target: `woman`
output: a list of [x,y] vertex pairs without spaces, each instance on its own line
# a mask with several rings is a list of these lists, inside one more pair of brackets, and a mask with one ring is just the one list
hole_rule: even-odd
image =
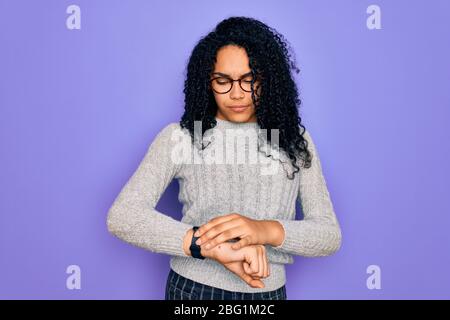
[[[166,299],[286,299],[285,263],[293,263],[293,255],[312,256],[332,255],[341,246],[341,233],[322,171],[320,161],[311,136],[302,124],[298,112],[300,101],[290,70],[298,70],[290,56],[282,36],[262,22],[246,17],[231,17],[221,22],[195,46],[188,64],[185,85],[185,110],[180,123],[172,123],[163,128],[151,144],[138,168],[121,191],[108,212],[108,230],[123,240],[148,250],[171,255],[170,270],[166,286]],[[183,218],[178,221],[156,210],[155,206],[167,186],[175,177],[180,183],[179,199],[183,205]],[[295,220],[295,206],[297,198],[301,202],[304,220]],[[247,160],[255,156],[259,157],[257,162]],[[269,130],[271,134],[261,135],[263,130]],[[244,155],[244,162],[234,159]]]

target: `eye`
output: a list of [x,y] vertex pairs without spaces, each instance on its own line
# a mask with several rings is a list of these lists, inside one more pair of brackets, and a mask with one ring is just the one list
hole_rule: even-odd
[[253,77],[254,76],[250,75],[245,77],[242,79],[242,82],[249,83],[251,83],[253,79]]
[[217,83],[222,85],[227,84],[229,83],[229,79],[225,78],[216,78],[215,80]]

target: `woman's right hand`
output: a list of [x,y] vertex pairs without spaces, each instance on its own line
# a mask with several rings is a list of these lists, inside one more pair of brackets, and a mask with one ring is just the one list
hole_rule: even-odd
[[231,271],[237,275],[248,284],[252,287],[258,288],[263,288],[264,284],[260,279],[270,275],[270,267],[266,253],[265,245],[249,245],[237,250],[230,248],[234,244],[231,242],[225,242],[215,247],[211,250],[205,250],[202,247],[202,255],[213,259],[219,262]]

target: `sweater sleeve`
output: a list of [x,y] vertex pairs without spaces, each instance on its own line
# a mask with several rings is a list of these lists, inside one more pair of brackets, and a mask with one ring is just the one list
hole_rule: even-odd
[[176,162],[171,160],[171,134],[178,124],[173,122],[160,131],[148,148],[138,167],[119,193],[108,212],[107,219],[107,227],[109,232],[122,240],[136,246],[158,253],[188,257],[183,250],[183,240],[186,233],[193,226],[172,218],[156,210],[155,207],[163,193],[176,174],[179,166]]
[[300,167],[300,171],[296,174],[300,174],[300,180],[298,196],[297,198],[301,203],[304,219],[300,220],[272,219],[279,222],[284,229],[285,236],[282,244],[273,248],[274,250],[307,257],[326,256],[333,254],[340,248],[342,236],[340,227],[338,223],[322,171],[320,159],[314,143],[308,131],[305,130],[304,136],[307,141],[309,149],[312,155],[312,162],[310,168],[304,168]]
[[271,263],[284,264],[293,264],[294,260],[292,254],[289,254],[280,250],[278,250],[274,249],[271,245],[265,245],[266,249],[266,254],[267,258]]

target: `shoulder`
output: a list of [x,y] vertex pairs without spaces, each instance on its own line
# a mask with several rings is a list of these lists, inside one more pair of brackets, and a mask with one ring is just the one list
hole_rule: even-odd
[[169,139],[175,136],[183,134],[186,134],[187,130],[187,129],[181,127],[180,123],[176,122],[172,122],[168,124],[167,124],[158,132],[157,137],[160,138],[164,138]]
[[304,129],[301,127],[299,127],[300,134],[301,134],[306,141],[308,145],[308,147],[314,148],[315,147],[314,144],[310,131],[307,129],[306,128]]
[[190,140],[190,135],[187,129],[181,127],[180,123],[176,122],[171,122],[162,127],[162,128],[157,134],[154,139],[152,143],[156,148],[161,149],[169,149],[174,146],[177,145],[177,146],[181,143],[188,143]]
[[178,129],[181,128],[178,122],[173,122],[166,124],[160,131],[158,134],[159,135],[165,135],[169,134]]
[[319,157],[315,142],[314,141],[311,133],[310,130],[299,127],[300,133],[303,137],[305,141],[305,146],[308,151],[311,158],[312,164],[313,165],[319,161]]

